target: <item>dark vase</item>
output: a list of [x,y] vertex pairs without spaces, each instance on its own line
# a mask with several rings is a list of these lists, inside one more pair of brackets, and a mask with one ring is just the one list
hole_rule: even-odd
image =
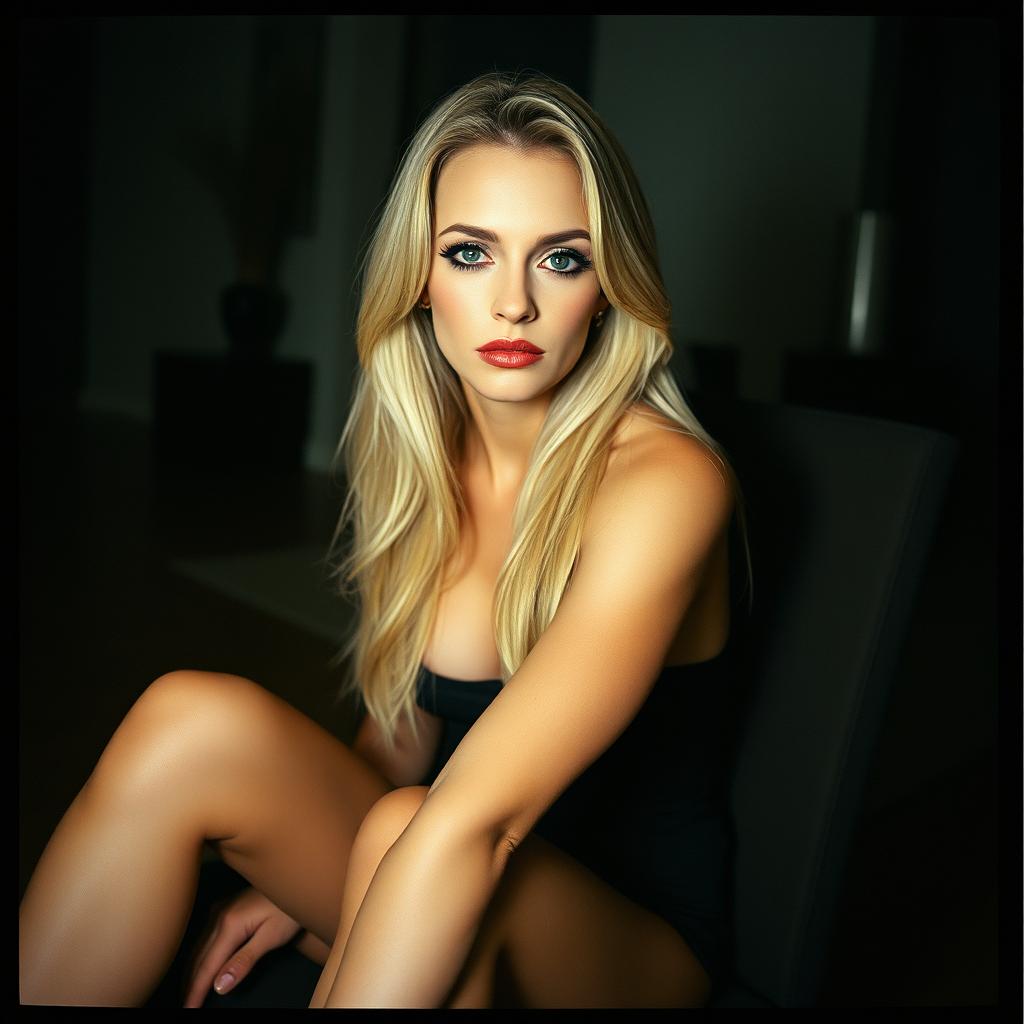
[[222,321],[229,340],[229,357],[247,360],[268,360],[285,322],[289,305],[287,295],[275,285],[234,283],[221,290],[220,299]]

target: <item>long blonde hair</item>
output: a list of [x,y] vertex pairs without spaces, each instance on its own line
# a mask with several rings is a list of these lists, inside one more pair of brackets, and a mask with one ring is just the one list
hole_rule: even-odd
[[655,233],[645,199],[624,150],[586,102],[571,88],[538,72],[481,74],[439,102],[410,141],[366,250],[356,340],[359,364],[353,401],[331,468],[344,459],[346,496],[330,549],[348,532],[347,547],[332,570],[339,593],[358,602],[349,639],[331,664],[348,663],[337,701],[356,693],[380,727],[387,749],[393,751],[399,715],[405,715],[417,743],[415,704],[417,676],[441,596],[445,570],[456,553],[465,501],[457,471],[470,414],[459,378],[439,350],[428,314],[416,305],[428,279],[433,248],[432,216],[436,182],[445,161],[464,148],[485,142],[524,151],[557,151],[570,157],[580,172],[597,276],[610,305],[600,327],[592,327],[579,362],[556,388],[513,511],[513,542],[496,581],[492,618],[503,683],[520,667],[556,612],[576,562],[585,518],[603,475],[616,423],[635,402],[643,402],[705,444],[732,483],[743,528],[749,586],[752,576],[742,489],[719,444],[704,430],[685,401],[667,364],[672,352],[669,300],[656,261]]

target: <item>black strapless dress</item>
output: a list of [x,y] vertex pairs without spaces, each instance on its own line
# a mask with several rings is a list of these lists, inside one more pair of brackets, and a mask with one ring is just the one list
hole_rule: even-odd
[[[732,898],[734,845],[727,792],[729,769],[724,721],[732,677],[734,629],[722,653],[708,661],[663,669],[645,703],[621,736],[567,788],[532,830],[574,857],[627,897],[659,914],[676,928],[705,967],[712,981],[712,998],[728,981],[734,962]],[[461,680],[440,676],[422,666],[417,685],[417,704],[444,720],[443,735],[433,764],[422,784],[431,785],[463,737],[501,689],[501,680]]]

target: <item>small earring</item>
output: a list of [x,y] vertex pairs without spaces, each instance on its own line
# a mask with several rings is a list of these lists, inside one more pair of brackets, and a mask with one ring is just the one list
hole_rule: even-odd
[[429,310],[431,307],[430,303],[428,302],[419,304],[419,308],[425,310]]
[[603,318],[605,313],[604,309],[595,315],[594,319],[594,323],[596,327],[600,327],[603,323]]

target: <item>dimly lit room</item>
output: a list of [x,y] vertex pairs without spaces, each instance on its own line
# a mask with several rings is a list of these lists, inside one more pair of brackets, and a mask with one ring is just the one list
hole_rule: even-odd
[[[1000,972],[1001,905],[1018,918],[1020,865],[1000,849],[1002,773],[1017,781],[1000,723],[1020,732],[1020,650],[999,584],[1020,583],[1020,429],[1003,396],[1020,396],[1020,13],[965,15],[440,15],[24,17],[18,21],[17,373],[20,954],[22,1004],[170,1007],[879,1007],[1020,1005],[1020,963]],[[416,709],[434,745],[402,763],[369,757],[370,732]],[[687,458],[706,439],[726,460],[742,495],[709,548],[718,463],[698,454],[676,475],[655,449]],[[460,517],[480,517],[473,564],[429,633]],[[545,140],[584,124],[559,153],[521,145],[519,130],[485,135],[468,83],[504,100],[502,123]],[[576,817],[553,818],[585,786],[620,852],[601,860]],[[341,862],[308,825],[303,777],[336,801]],[[519,257],[548,226],[571,270]],[[457,734],[441,707],[441,684],[465,702],[487,695]],[[713,767],[717,818],[680,809]],[[629,750],[650,786],[629,784],[610,759]],[[452,356],[477,327],[494,330],[490,351]],[[631,569],[586,589],[617,548]],[[486,862],[476,852],[499,825],[508,851]],[[728,661],[713,662],[716,622],[728,628]],[[652,419],[611,416],[644,401]]]

